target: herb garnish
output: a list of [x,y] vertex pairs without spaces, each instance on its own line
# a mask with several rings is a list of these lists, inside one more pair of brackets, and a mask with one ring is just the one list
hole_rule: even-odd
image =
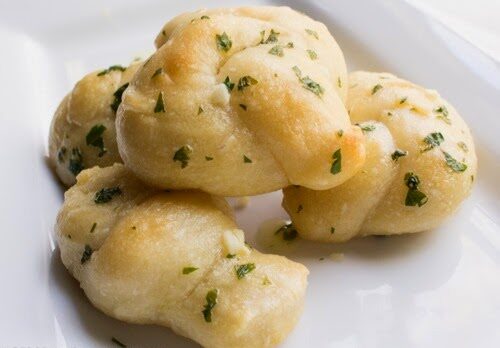
[[300,203],[297,209],[296,213],[300,213],[303,209],[303,205],[301,204]]
[[341,172],[341,149],[339,149],[335,151],[332,156],[333,161],[330,170],[331,174],[337,174]]
[[235,83],[231,82],[229,76],[227,76],[223,82],[226,86],[229,92],[231,92],[233,89],[235,85]]
[[335,227],[331,227],[330,229],[330,233],[333,234],[335,233]]
[[342,137],[344,132],[343,129],[339,129],[341,130],[337,131],[337,135],[340,137]]
[[261,39],[260,44],[265,44],[274,43],[278,41],[279,32],[274,31],[274,29],[271,29],[270,33],[267,39],[265,40],[264,41],[265,34],[265,30],[260,32],[261,36]]
[[162,69],[161,67],[157,69],[151,77],[151,79],[152,79],[157,76],[161,74],[162,73]]
[[89,245],[85,245],[85,246],[81,259],[81,264],[83,264],[89,260],[90,260],[91,256],[93,252],[92,248]]
[[467,165],[465,163],[461,162],[458,161],[454,158],[448,153],[444,151],[442,151],[445,157],[446,163],[454,172],[462,172],[466,170],[467,169]]
[[104,146],[104,142],[102,136],[106,128],[103,124],[98,124],[93,126],[86,136],[86,144],[89,146],[93,146],[99,148],[99,150],[98,157],[102,157],[107,151]]
[[216,42],[218,50],[222,51],[227,52],[231,49],[232,45],[232,42],[229,37],[224,31],[222,35],[216,34]]
[[342,88],[342,82],[340,77],[338,77],[337,82],[338,87],[341,88]]
[[306,33],[313,36],[317,39],[319,40],[319,36],[317,32],[310,29],[305,29]]
[[371,94],[373,95],[379,90],[383,88],[383,86],[379,84],[375,85],[372,89],[372,93]]
[[238,91],[243,91],[243,89],[252,85],[254,85],[258,83],[258,81],[252,77],[247,75],[248,76],[244,76],[239,79],[237,87]]
[[245,155],[243,155],[243,162],[246,163],[252,163],[252,160],[250,158]]
[[206,15],[204,15],[199,18],[201,19],[203,20],[204,19],[210,19],[210,17]]
[[118,108],[122,101],[122,96],[124,92],[129,85],[129,83],[126,83],[120,87],[113,93],[114,99],[111,105],[110,106],[114,113],[116,113]]
[[212,161],[213,159],[213,157],[207,156],[205,156],[206,161]]
[[173,157],[173,161],[177,161],[181,162],[181,168],[185,168],[188,164],[189,159],[190,161],[190,156],[189,156],[192,152],[192,147],[189,145],[184,145],[176,151]]
[[228,254],[227,253],[226,258],[231,259],[237,256],[235,255],[237,254]]
[[375,130],[377,128],[373,125],[363,125],[363,126],[359,124],[355,124],[359,127],[360,127],[363,132],[370,132]]
[[67,148],[64,146],[63,146],[58,150],[57,155],[58,161],[62,163],[64,160],[65,156],[67,152]]
[[72,148],[68,166],[69,171],[75,176],[76,176],[84,169],[83,162],[83,157],[81,152],[79,148]]
[[126,70],[126,68],[119,65],[113,65],[108,68],[104,70],[103,70],[96,75],[98,76],[102,76],[112,71],[120,71],[122,72]]
[[158,95],[157,101],[154,109],[154,113],[161,113],[165,112],[164,102],[163,99],[163,95],[161,91]]
[[218,289],[214,289],[209,291],[208,290],[206,297],[206,305],[204,306],[204,310],[202,311],[204,318],[206,322],[211,322],[212,320],[212,311],[215,306],[217,303],[218,291],[219,293]]
[[254,263],[246,263],[248,264],[244,264],[236,266],[235,265],[235,270],[237,278],[240,279],[244,278],[246,275],[253,271],[256,267]]
[[199,115],[204,112],[204,109],[200,106],[198,109],[198,115]]
[[443,105],[433,110],[440,115],[437,116],[437,118],[443,120],[445,123],[450,124],[451,124],[451,119],[447,116],[449,116],[449,112],[445,105]]
[[90,233],[93,233],[95,231],[97,224],[98,223],[94,222],[90,230]]
[[245,112],[247,110],[247,106],[244,104],[239,104],[239,105]]
[[318,96],[321,97],[324,92],[324,90],[318,83],[314,81],[308,76],[302,77],[302,73],[300,69],[296,66],[295,66],[291,68],[295,73],[300,82],[302,83],[304,88],[312,92]]
[[423,141],[428,145],[427,147],[422,150],[421,151],[421,152],[425,152],[430,150],[440,145],[444,140],[442,133],[438,132],[433,132],[435,133],[431,133],[425,137]]
[[316,60],[318,57],[316,52],[312,50],[308,49],[306,50],[311,60]]
[[194,267],[190,266],[191,267],[184,267],[182,271],[182,274],[185,275],[189,274],[199,269],[198,267]]
[[405,183],[408,188],[408,190],[405,201],[405,206],[416,206],[420,207],[424,205],[428,201],[428,197],[422,192],[418,188],[420,181],[417,175],[411,172],[405,174],[404,179]]
[[284,55],[283,47],[280,45],[275,45],[267,52],[270,54],[275,55],[281,57],[285,56]]
[[407,101],[408,97],[406,96],[402,98],[401,98],[399,102],[399,104],[403,104]]
[[408,153],[408,151],[404,151],[402,150],[396,149],[391,155],[392,160],[396,162],[399,158],[407,155]]
[[291,241],[295,239],[296,238],[298,233],[292,223],[288,223],[280,227],[274,234],[277,235],[281,233],[282,233],[282,236],[283,240],[287,241]]
[[120,347],[124,348],[128,347],[123,343],[119,341],[119,340],[114,337],[113,338],[112,336],[111,341]]
[[97,192],[96,193],[94,199],[94,203],[99,204],[106,203],[112,200],[112,198],[116,195],[120,195],[122,192],[120,188],[118,187],[113,187],[111,188],[104,188]]

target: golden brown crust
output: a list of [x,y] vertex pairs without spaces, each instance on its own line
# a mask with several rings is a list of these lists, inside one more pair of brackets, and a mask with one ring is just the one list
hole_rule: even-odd
[[[438,226],[457,209],[460,204],[470,193],[477,168],[477,162],[473,140],[468,127],[454,108],[434,91],[428,90],[387,73],[360,72],[351,73],[349,77],[350,86],[347,106],[353,123],[367,122],[389,131],[392,139],[387,139],[379,132],[368,132],[367,161],[361,172],[342,185],[329,190],[314,192],[304,188],[288,188],[283,191],[285,195],[283,204],[291,216],[300,234],[305,238],[333,242],[343,241],[358,235],[382,234],[386,235],[424,231]],[[427,197],[420,201],[421,206],[407,204],[408,189],[406,173],[414,173],[420,181],[417,189]],[[431,134],[444,137],[432,148],[426,140]],[[388,148],[381,152],[377,150],[380,144],[394,141],[393,149]],[[391,155],[397,149],[408,153],[394,161]],[[298,204],[304,206],[300,213],[296,212]],[[331,227],[336,228],[335,234],[330,233]],[[374,192],[370,192],[373,187],[379,188]],[[373,121],[385,124],[378,126]]]
[[[197,191],[183,191],[163,192],[146,187],[119,163],[111,167],[86,169],[77,178],[77,183],[66,192],[64,205],[59,213],[56,227],[57,237],[63,263],[79,282],[90,301],[98,308],[114,318],[134,323],[163,325],[208,347],[272,347],[282,341],[294,327],[302,311],[308,272],[305,267],[280,256],[262,254],[245,246],[242,231],[237,228],[225,199]],[[211,322],[206,321],[203,314],[207,293],[214,289],[218,291],[217,303],[212,312]],[[107,202],[96,204],[94,200],[99,189],[120,187],[120,192]],[[256,267],[240,280],[236,275],[236,267],[251,263]],[[185,267],[196,267],[195,271],[184,275]],[[235,254],[233,258],[226,258],[228,253]]]
[[[346,88],[346,72],[342,53],[324,25],[287,8],[258,8],[221,9],[180,16],[167,25],[157,40],[158,50],[138,73],[127,90],[117,118],[118,143],[123,160],[143,181],[162,188],[198,188],[214,194],[233,196],[263,193],[281,188],[291,183],[318,189],[330,188],[346,180],[358,170],[364,161],[361,131],[351,125],[343,104]],[[332,154],[340,148],[344,154],[341,173],[331,174]],[[231,47],[226,51],[217,47],[216,36],[225,34],[231,39]],[[189,161],[184,165],[173,157],[184,146],[189,149]],[[247,87],[238,87],[238,82],[248,76],[254,79]],[[160,94],[166,112],[154,112]],[[223,83],[227,77],[235,85],[231,92]],[[277,44],[282,51],[282,56],[269,53]],[[272,29],[275,33],[276,41],[267,43]],[[341,128],[346,136],[341,140],[336,134]],[[311,59],[307,50],[315,51],[317,58]],[[162,69],[160,75],[151,78],[158,69]],[[293,43],[293,48],[287,48],[288,42]]]

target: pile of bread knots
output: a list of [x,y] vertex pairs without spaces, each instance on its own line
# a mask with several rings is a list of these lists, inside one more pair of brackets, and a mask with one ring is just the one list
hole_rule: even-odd
[[90,301],[106,314],[127,322],[164,325],[206,347],[273,347],[283,340],[297,323],[303,307],[308,272],[305,267],[282,256],[261,254],[244,242],[244,232],[238,228],[224,196],[248,196],[283,189],[283,206],[289,214],[295,229],[302,238],[326,242],[343,242],[358,236],[412,233],[435,228],[454,212],[471,191],[476,171],[476,153],[469,129],[455,109],[437,93],[387,73],[355,72],[348,75],[343,53],[325,25],[286,7],[244,7],[201,11],[179,15],[164,26],[155,40],[156,50],[147,60],[124,67],[117,65],[86,75],[62,101],[52,121],[49,143],[50,160],[62,182],[69,187],[55,227],[63,263],[80,284]]

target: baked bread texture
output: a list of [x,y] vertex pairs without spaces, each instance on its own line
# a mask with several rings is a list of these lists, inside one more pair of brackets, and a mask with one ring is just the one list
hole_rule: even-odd
[[105,167],[122,161],[117,148],[115,124],[116,112],[123,92],[141,63],[135,63],[126,68],[117,65],[88,74],[78,82],[70,93],[63,99],[55,113],[50,129],[49,140],[49,160],[61,181],[67,186],[73,185],[77,174],[85,168],[90,168],[96,165]]
[[108,168],[95,167],[81,172],[77,178],[77,183],[66,192],[64,204],[58,215],[56,227],[57,237],[63,263],[77,280],[93,305],[112,317],[132,323],[164,325],[206,347],[272,347],[282,341],[294,327],[302,311],[308,272],[306,268],[281,256],[262,254],[246,245],[242,231],[238,229],[225,200],[199,191],[158,191],[145,186],[120,163]]
[[174,189],[200,189],[209,193],[226,196],[253,195],[273,191],[293,183],[314,189],[327,189],[340,184],[352,176],[362,165],[365,157],[361,130],[351,125],[344,103],[347,85],[345,62],[341,50],[324,25],[286,7],[246,7],[203,11],[180,15],[165,25],[156,40],[157,50],[139,70],[124,93],[117,117],[117,134],[120,153],[126,165],[142,180],[155,187]]
[[295,227],[303,238],[327,242],[343,242],[356,236],[377,235],[387,235],[418,232],[437,227],[458,208],[460,204],[470,193],[476,173],[477,162],[473,140],[469,128],[454,108],[435,91],[426,89],[387,73],[375,73],[359,71],[349,74],[349,91],[346,105],[353,123],[359,123],[366,136],[367,159],[361,171],[342,185],[329,190],[315,191],[301,187],[289,187],[284,190],[283,206],[290,215]]

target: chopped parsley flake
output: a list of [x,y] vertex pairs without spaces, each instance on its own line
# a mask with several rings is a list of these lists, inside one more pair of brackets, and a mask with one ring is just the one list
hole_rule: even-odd
[[316,60],[318,57],[316,52],[312,50],[308,49],[306,50],[311,60]]
[[344,133],[344,132],[341,128],[338,132],[337,130],[337,135],[340,137],[342,137]]
[[248,76],[244,76],[239,79],[237,87],[238,91],[243,91],[243,89],[252,85],[254,85],[258,83],[258,81],[252,77],[247,75]]
[[335,233],[335,227],[331,227],[330,229],[330,233],[333,234]]
[[129,85],[129,83],[126,83],[120,87],[115,91],[113,95],[114,99],[111,105],[110,106],[114,113],[116,113],[118,108],[122,101],[122,96],[124,92]]
[[85,245],[85,246],[81,259],[81,264],[83,264],[88,261],[89,261],[93,252],[92,248],[88,245]]
[[405,201],[405,206],[416,206],[420,207],[427,203],[428,197],[422,192],[418,188],[420,181],[417,175],[411,172],[405,174],[404,179],[405,183],[408,188],[408,190]]
[[227,253],[226,258],[231,259],[236,257],[236,254],[228,254]]
[[162,72],[162,68],[158,68],[151,77],[151,79],[152,79],[161,74]]
[[317,32],[310,29],[305,29],[306,33],[314,37],[318,40],[319,40],[319,36]]
[[189,156],[192,152],[192,147],[189,145],[184,145],[176,151],[173,157],[173,161],[177,161],[181,162],[181,168],[185,168],[187,166],[190,159],[190,156]]
[[426,136],[423,141],[427,144],[427,147],[422,150],[421,151],[421,152],[425,152],[430,150],[440,145],[444,140],[442,133],[438,132],[433,132]]
[[235,83],[231,82],[229,76],[227,76],[223,82],[226,86],[229,92],[231,92],[233,89],[235,85]]
[[104,70],[103,70],[97,74],[97,76],[101,76],[105,75],[110,72],[113,71],[120,71],[122,72],[126,70],[126,68],[119,65],[113,65],[108,68]]
[[76,176],[84,169],[83,162],[83,157],[81,152],[79,148],[72,148],[68,166],[69,171],[75,176]]
[[308,76],[302,77],[302,73],[300,69],[296,66],[292,67],[292,69],[295,73],[300,82],[302,83],[304,88],[312,92],[318,96],[319,97],[321,97],[324,92],[324,90],[318,83],[314,81]]
[[99,150],[98,157],[102,157],[107,151],[104,146],[104,142],[102,136],[106,128],[103,124],[98,124],[93,126],[86,136],[86,144],[89,146],[93,146],[99,148]]
[[396,162],[397,162],[399,158],[407,155],[408,153],[408,151],[404,151],[402,150],[396,149],[391,155],[392,160]]
[[341,149],[338,149],[333,153],[332,158],[333,160],[330,171],[333,175],[337,174],[341,172]]
[[454,172],[462,172],[466,170],[467,169],[467,165],[465,163],[461,162],[458,161],[454,158],[448,153],[444,151],[442,151],[445,157],[446,163]]
[[198,109],[198,115],[199,115],[204,112],[204,109],[200,106]]
[[206,161],[212,161],[213,159],[213,157],[207,156],[205,156]]
[[208,291],[206,297],[206,303],[202,312],[204,317],[205,322],[211,322],[212,320],[212,311],[215,306],[216,306],[217,302],[218,293],[218,289],[215,289]]
[[260,44],[265,44],[274,43],[278,41],[278,36],[281,34],[278,32],[274,31],[274,29],[271,29],[270,33],[266,40],[264,40],[265,35],[265,31],[261,31],[261,39]]
[[406,96],[402,98],[401,98],[399,102],[399,104],[403,104],[407,101],[408,97]]
[[466,153],[468,152],[468,148],[466,144],[464,143],[466,142],[460,141],[462,142],[458,142],[457,145],[462,151]]
[[297,238],[298,233],[292,223],[289,223],[282,226],[274,233],[275,235],[282,234],[282,236],[283,240],[287,241],[291,241]]
[[118,346],[124,348],[128,347],[123,343],[114,337],[113,338],[112,336],[111,341],[114,343]]
[[63,146],[58,150],[57,155],[58,161],[62,163],[63,161],[64,163],[65,156],[67,152],[67,148],[64,146]]
[[98,223],[94,222],[90,230],[90,233],[93,233],[95,231],[97,224]]
[[254,263],[246,263],[248,264],[244,264],[236,266],[235,265],[235,270],[237,278],[240,279],[244,278],[246,275],[253,271],[256,267]]
[[342,82],[340,77],[338,77],[337,82],[338,87],[341,88],[342,88]]
[[247,110],[247,106],[244,104],[239,104],[239,105],[245,112]]
[[288,48],[294,48],[294,43],[292,42],[288,42],[286,46]]
[[161,113],[165,112],[164,102],[163,99],[163,95],[161,91],[158,95],[156,104],[154,109],[154,113]]
[[120,195],[122,192],[120,188],[118,187],[113,187],[111,188],[104,188],[97,192],[96,193],[94,199],[94,203],[99,204],[106,203],[112,200],[112,198],[116,195]]
[[216,42],[218,50],[222,51],[227,52],[231,49],[232,45],[232,42],[229,37],[224,31],[222,35],[217,34],[216,37]]
[[194,272],[200,268],[194,267],[184,267],[182,271],[182,274],[185,275],[189,274],[193,272]]
[[252,160],[250,158],[245,155],[243,155],[243,162],[246,163],[252,163]]
[[204,15],[199,18],[203,20],[206,19],[210,19],[210,17],[206,15]]
[[379,84],[375,85],[372,89],[372,93],[371,94],[373,95],[378,91],[383,88],[383,86]]
[[366,133],[366,132],[370,132],[375,130],[377,128],[373,125],[362,125],[364,126],[357,124],[356,125],[360,127],[362,131]]
[[437,116],[437,118],[443,120],[445,123],[450,124],[451,124],[451,120],[449,117],[449,112],[445,105],[443,105],[433,110],[440,115]]
[[275,45],[267,52],[270,54],[275,55],[281,57],[285,56],[284,55],[283,47],[280,45]]
[[301,204],[300,204],[297,209],[297,213],[300,213],[303,209],[303,205]]

